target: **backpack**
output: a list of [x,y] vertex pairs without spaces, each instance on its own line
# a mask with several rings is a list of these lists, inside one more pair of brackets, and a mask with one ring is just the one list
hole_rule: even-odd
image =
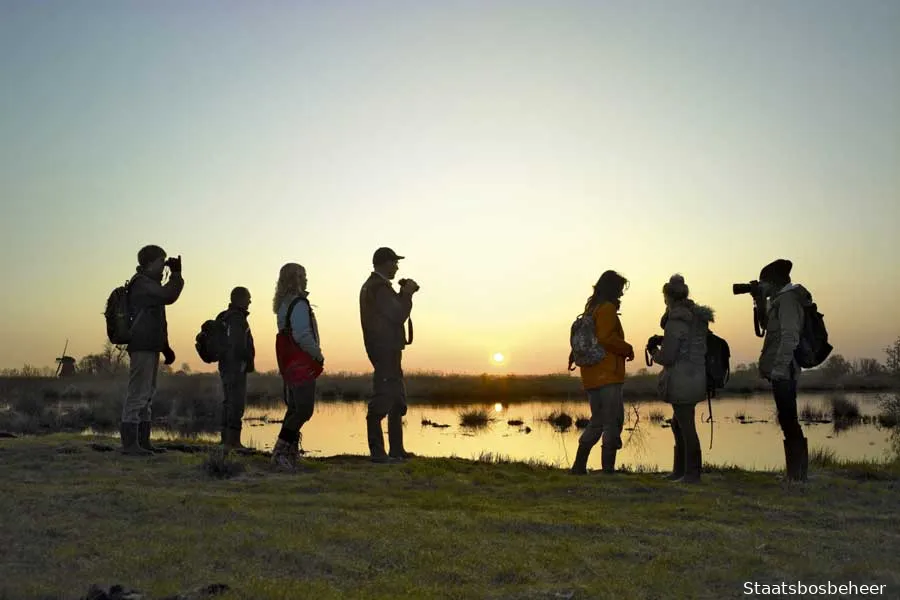
[[795,359],[801,368],[815,368],[824,362],[834,348],[828,343],[828,335],[823,316],[818,310],[816,303],[804,306],[804,317],[801,329],[799,343],[794,352]]
[[598,364],[606,357],[606,351],[596,338],[594,320],[590,314],[585,313],[577,316],[570,329],[570,350],[568,371],[574,371],[575,366],[582,367]]
[[116,287],[109,295],[104,313],[106,324],[107,336],[110,342],[115,345],[121,345],[128,344],[131,339],[132,322],[128,297],[129,286],[130,282],[126,281],[123,286]]
[[206,363],[212,363],[219,362],[228,350],[228,333],[225,321],[226,312],[223,312],[214,319],[207,320],[201,326],[200,331],[195,338],[195,347],[200,358]]
[[[289,306],[285,320],[285,327],[276,334],[276,358],[279,371],[286,386],[296,386],[317,379],[323,371],[323,366],[308,353],[298,346],[293,337],[290,323],[293,310],[301,298],[297,296]],[[311,325],[314,320],[311,307],[308,306]]]
[[706,342],[707,348],[705,357],[707,384],[707,389],[710,395],[714,396],[716,390],[721,389],[726,385],[730,377],[730,349],[728,343],[723,339],[716,335],[711,331],[707,331]]

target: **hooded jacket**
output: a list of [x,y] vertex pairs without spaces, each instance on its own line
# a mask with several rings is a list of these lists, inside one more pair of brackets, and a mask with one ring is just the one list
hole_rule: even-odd
[[759,372],[762,377],[773,380],[790,379],[792,365],[794,377],[799,374],[800,369],[794,357],[794,352],[799,344],[804,318],[804,307],[812,305],[812,295],[800,284],[788,284],[774,295],[768,302],[766,332],[759,362]]
[[714,322],[714,311],[707,306],[699,305],[687,299],[672,304],[661,319],[661,326],[664,330],[663,342],[653,356],[654,362],[664,367],[658,378],[658,390],[662,399],[672,404],[692,404],[702,401],[705,397],[707,388],[706,367],[706,339],[710,323]]
[[221,312],[216,318],[223,320],[226,326],[228,348],[224,355],[219,362],[219,370],[221,374],[244,373],[250,373],[255,371],[255,346],[248,320],[249,311],[230,304],[227,310]]
[[179,298],[185,283],[180,272],[172,272],[165,286],[159,281],[148,276],[138,267],[136,273],[130,281],[128,289],[128,300],[132,318],[131,339],[127,347],[127,352],[162,352],[169,347],[166,312],[165,306],[172,304]]

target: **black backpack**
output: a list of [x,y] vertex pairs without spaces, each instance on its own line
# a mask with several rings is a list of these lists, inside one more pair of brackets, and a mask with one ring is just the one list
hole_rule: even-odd
[[227,326],[225,322],[226,312],[223,312],[214,319],[207,320],[202,325],[200,331],[195,338],[195,347],[200,358],[206,363],[212,363],[219,362],[228,350],[228,337]]
[[815,368],[824,362],[834,348],[828,343],[828,335],[823,316],[818,310],[816,303],[804,306],[804,317],[800,335],[800,341],[794,352],[794,357],[801,368]]
[[107,336],[110,342],[115,345],[122,345],[130,343],[132,324],[128,296],[130,282],[126,281],[124,285],[115,288],[109,295],[104,313],[106,324]]
[[730,349],[728,343],[723,339],[716,335],[712,331],[708,331],[706,338],[707,349],[705,358],[706,364],[707,389],[710,396],[714,396],[716,390],[721,389],[727,384],[730,376]]

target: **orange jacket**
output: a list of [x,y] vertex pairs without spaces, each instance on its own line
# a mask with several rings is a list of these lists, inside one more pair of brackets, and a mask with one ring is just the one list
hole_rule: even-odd
[[609,384],[624,383],[626,357],[633,354],[633,347],[625,341],[623,329],[614,304],[606,302],[593,309],[592,315],[595,325],[595,332],[598,342],[606,349],[607,355],[600,363],[580,368],[583,386],[586,390]]

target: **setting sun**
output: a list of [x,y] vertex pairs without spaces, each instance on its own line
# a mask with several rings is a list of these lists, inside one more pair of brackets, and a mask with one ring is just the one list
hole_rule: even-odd
[[503,354],[499,352],[492,354],[492,360],[494,363],[501,364],[505,361],[505,358]]

